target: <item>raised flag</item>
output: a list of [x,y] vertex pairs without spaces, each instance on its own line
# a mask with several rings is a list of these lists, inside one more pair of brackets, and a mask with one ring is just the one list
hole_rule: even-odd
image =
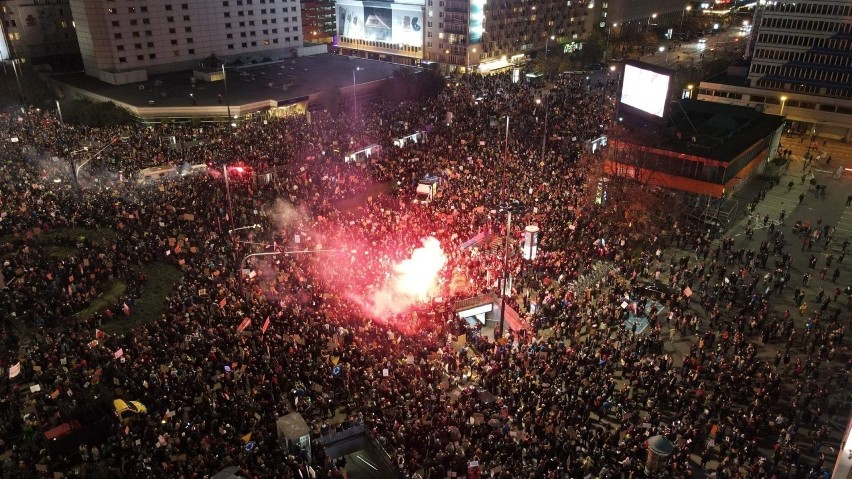
[[96,335],[95,333],[96,339],[101,339],[105,337],[105,332],[101,330],[97,329],[96,330]]
[[240,324],[237,329],[237,332],[240,333],[246,329],[251,323],[251,319],[247,317],[243,319],[243,320]]
[[10,379],[14,378],[20,374],[21,370],[21,364],[19,361],[18,363],[14,365],[9,368],[9,377]]
[[241,437],[241,438],[244,443],[249,443],[247,442],[251,441],[252,434],[251,432],[247,434]]
[[227,299],[225,298],[224,298],[219,302],[219,306],[222,308],[224,308],[227,303]]
[[270,325],[270,318],[268,315],[262,327],[262,333],[265,334]]

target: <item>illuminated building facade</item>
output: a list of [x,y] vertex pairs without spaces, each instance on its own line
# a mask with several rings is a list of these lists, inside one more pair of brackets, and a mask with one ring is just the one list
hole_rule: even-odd
[[755,106],[771,113],[784,115],[794,130],[828,137],[852,140],[852,56],[848,55],[852,48],[852,4],[847,0],[798,0],[794,2],[766,2],[755,15],[751,64],[738,76],[730,72],[701,82],[698,92],[698,99],[741,105]]
[[332,43],[336,32],[335,25],[335,2],[332,0],[301,0],[302,29],[304,41],[314,43]]
[[530,52],[568,48],[587,38],[592,28],[594,2],[590,0],[535,0],[527,2],[516,0],[414,0],[392,3],[349,0],[338,0],[337,5],[337,28],[341,53],[406,64],[435,64],[444,72],[463,71],[473,68],[483,72],[494,71],[509,67],[523,59]]
[[5,59],[13,58],[22,62],[39,63],[51,63],[64,57],[80,55],[69,0],[60,0],[49,2],[35,2],[27,0],[0,0],[0,20],[3,37],[0,41],[0,58]]
[[108,83],[121,84],[146,80],[148,73],[161,73],[195,67],[202,61],[215,54],[219,59],[245,61],[281,58],[292,55],[303,43],[300,3],[296,0],[150,0],[144,2],[119,2],[112,0],[69,0],[86,73]]

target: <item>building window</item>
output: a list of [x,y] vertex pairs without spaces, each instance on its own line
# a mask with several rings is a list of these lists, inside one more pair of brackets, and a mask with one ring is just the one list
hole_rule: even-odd
[[148,12],[148,7],[146,6],[142,6],[141,8],[140,6],[140,11],[143,12]]
[[132,14],[136,12],[136,8],[134,7],[128,7],[128,13],[130,13]]
[[129,24],[133,26],[138,25],[138,20],[136,19],[131,19]]
[[149,53],[149,59],[156,59],[156,55],[155,53],[151,53],[150,55]]
[[169,28],[169,32],[170,34],[174,34],[176,33],[176,29],[174,28]]
[[124,51],[124,46],[122,45],[117,45],[116,49],[118,50],[116,51]]
[[222,3],[223,7],[227,7],[229,6],[229,2],[227,1],[223,1]]
[[186,42],[190,44],[193,43],[193,39],[192,37],[188,37],[186,40]]
[[174,17],[170,16],[166,18],[167,22],[172,23],[174,23]]
[[179,50],[174,50],[173,52],[173,56],[177,57],[180,56]]
[[181,5],[181,9],[184,10],[188,10],[188,4],[185,3]]
[[140,61],[144,60],[144,55],[137,55],[137,60]]
[[140,37],[140,33],[138,31],[134,31],[133,33],[132,31],[132,35],[135,39],[136,38]]
[[[113,27],[118,27],[120,26],[120,22],[118,21],[112,21],[111,23]],[[8,24],[7,25],[8,27]]]
[[126,57],[119,57],[119,62],[122,63],[126,63]]
[[145,36],[147,37],[151,37],[152,35],[152,31],[150,30],[146,30],[145,32]]
[[122,38],[122,34],[120,33],[115,33],[114,36],[115,39],[120,39]]
[[192,28],[190,26],[186,26],[188,27],[185,27],[185,32],[192,32]]
[[195,54],[195,50],[193,49],[189,49],[188,52],[190,54]]
[[147,42],[147,46],[148,48],[152,48],[154,47],[154,43],[152,42]]
[[175,39],[172,39],[171,42],[172,45],[177,45],[178,43],[179,42]]
[[234,49],[234,45],[232,44],[228,44],[227,48],[230,50],[233,50]]
[[166,6],[165,4],[165,10],[168,11],[172,11],[172,6],[171,4],[167,4]]
[[142,44],[140,43],[136,43],[135,45],[134,43],[134,48],[138,50],[138,49],[142,49]]
[[183,20],[186,21],[190,21],[190,16],[186,15],[184,17],[183,15]]

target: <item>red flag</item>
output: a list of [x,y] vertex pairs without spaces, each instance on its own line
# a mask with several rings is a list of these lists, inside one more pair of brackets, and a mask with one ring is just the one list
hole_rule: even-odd
[[96,329],[96,335],[95,333],[96,339],[101,339],[105,337],[105,333],[102,331],[98,329]]
[[251,319],[247,317],[243,319],[243,320],[240,324],[237,329],[237,332],[240,333],[246,329],[251,323]]
[[270,324],[270,318],[268,315],[262,327],[262,333],[265,334]]
[[222,308],[224,308],[227,303],[227,302],[226,298],[224,298],[219,302],[219,306]]

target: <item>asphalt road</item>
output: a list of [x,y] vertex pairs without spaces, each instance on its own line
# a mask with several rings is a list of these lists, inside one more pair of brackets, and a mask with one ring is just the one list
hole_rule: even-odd
[[383,469],[379,461],[371,456],[365,449],[345,456],[347,461],[345,468],[349,479],[385,479],[389,476],[389,472]]

